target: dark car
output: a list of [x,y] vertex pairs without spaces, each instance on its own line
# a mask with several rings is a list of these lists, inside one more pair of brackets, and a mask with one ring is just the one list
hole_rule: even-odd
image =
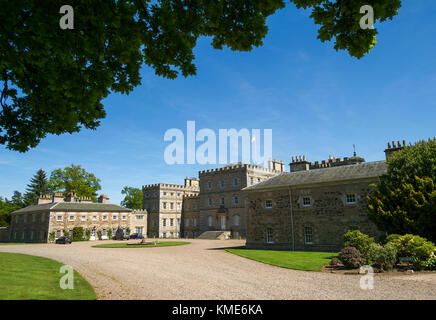
[[129,238],[130,239],[142,239],[143,237],[141,233],[134,233],[130,235]]
[[72,241],[70,237],[62,236],[58,238],[57,238],[55,242],[57,244],[71,244],[72,242]]

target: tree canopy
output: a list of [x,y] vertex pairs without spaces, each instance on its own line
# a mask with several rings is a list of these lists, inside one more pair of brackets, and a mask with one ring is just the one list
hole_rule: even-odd
[[125,186],[121,192],[125,196],[123,200],[121,201],[121,205],[124,207],[132,209],[142,209],[143,201],[143,194],[141,189],[132,187]]
[[48,183],[47,176],[44,170],[40,169],[36,172],[36,173],[31,179],[29,184],[27,186],[23,201],[24,201],[25,205],[30,205],[37,204],[38,199],[41,194],[46,194],[48,191]]
[[387,159],[388,167],[387,174],[382,176],[373,195],[368,196],[368,217],[382,230],[392,234],[416,234],[435,242],[436,237],[436,140],[422,141],[394,153]]
[[63,169],[59,169],[53,170],[50,176],[49,183],[49,189],[51,193],[58,192],[62,192],[66,196],[69,192],[75,193],[76,196],[81,197],[90,197],[95,199],[97,195],[97,191],[101,189],[100,183],[100,179],[96,178],[94,174],[88,172],[83,168],[79,165],[72,165]]
[[141,83],[140,68],[144,63],[153,69],[157,75],[173,79],[180,73],[185,77],[196,74],[193,51],[200,36],[211,37],[211,45],[216,49],[221,49],[225,46],[232,50],[247,51],[262,45],[268,30],[266,19],[288,3],[293,3],[296,7],[312,10],[311,17],[319,26],[318,37],[321,41],[333,41],[335,50],[347,50],[352,57],[361,58],[374,46],[377,29],[361,29],[359,23],[361,17],[360,9],[364,4],[373,6],[375,22],[393,18],[401,5],[401,0],[243,0],[239,1],[211,0],[72,0],[68,3],[74,10],[74,29],[60,29],[60,11],[65,1],[0,0],[0,143],[13,150],[24,152],[36,146],[46,135],[78,132],[83,128],[96,129],[106,114],[101,101],[111,92],[129,93]]

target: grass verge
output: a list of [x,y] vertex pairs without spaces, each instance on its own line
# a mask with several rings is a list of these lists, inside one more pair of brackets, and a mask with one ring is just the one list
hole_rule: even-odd
[[337,257],[337,255],[333,253],[323,252],[311,252],[289,251],[258,250],[240,249],[234,249],[230,248],[225,250],[236,255],[267,264],[290,269],[309,271],[321,271],[323,266],[328,264],[333,257]]
[[63,264],[53,260],[41,257],[15,253],[6,253],[0,252],[0,300],[96,300],[96,295],[92,287],[81,275],[74,271],[74,289],[60,289],[60,280],[67,273],[60,273],[60,269]]
[[155,244],[151,243],[152,244],[137,244],[117,243],[95,245],[91,247],[98,248],[139,248],[148,247],[146,248],[157,247],[176,246],[189,244],[191,242],[179,241],[168,241],[164,242],[159,242]]

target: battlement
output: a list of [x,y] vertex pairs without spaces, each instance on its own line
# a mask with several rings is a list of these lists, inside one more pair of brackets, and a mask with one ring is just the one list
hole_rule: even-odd
[[[239,162],[238,163],[230,164],[219,168],[200,171],[199,172],[199,176],[203,175],[216,174],[217,174],[228,171],[235,171],[243,169],[243,170],[247,170],[249,169],[267,173],[277,173],[282,171],[278,170],[272,170],[259,165],[243,163]],[[279,160],[274,160],[277,161]]]
[[306,160],[306,155],[291,156],[291,163],[289,164],[291,172],[304,171],[325,168],[340,166],[360,163],[365,161],[363,158],[359,157],[354,154],[353,157],[349,157],[339,158],[330,155],[328,160],[322,160],[321,162],[317,161],[313,162],[313,163]]
[[185,194],[183,197],[184,200],[188,200],[192,199],[196,200],[194,199],[199,199],[199,194],[197,193],[198,194],[192,193],[188,194]]
[[134,214],[146,214],[148,213],[146,209],[133,209],[131,213]]

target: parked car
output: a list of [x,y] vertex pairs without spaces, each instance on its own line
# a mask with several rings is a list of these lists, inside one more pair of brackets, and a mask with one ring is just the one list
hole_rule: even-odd
[[58,238],[57,238],[55,242],[57,244],[70,244],[72,243],[72,239],[70,237],[62,236]]
[[129,239],[142,239],[143,237],[141,233],[134,233],[130,235]]

